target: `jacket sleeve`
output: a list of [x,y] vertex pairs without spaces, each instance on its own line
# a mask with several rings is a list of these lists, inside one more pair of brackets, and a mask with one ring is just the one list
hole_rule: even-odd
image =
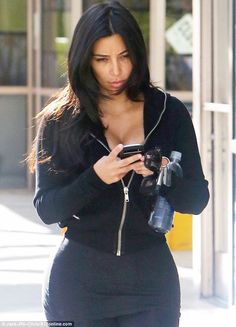
[[205,179],[203,174],[199,152],[195,133],[191,118],[189,113],[185,106],[180,101],[172,97],[169,101],[169,105],[174,107],[173,108],[177,123],[174,133],[174,149],[182,153],[182,158],[180,163],[183,170],[183,178],[173,178],[173,186],[169,188],[163,186],[162,192],[163,194],[174,209],[174,210],[182,213],[197,214],[201,213],[207,204],[209,199],[208,183]]
[[37,138],[37,147],[36,182],[36,188],[33,202],[39,216],[45,224],[59,223],[70,218],[75,214],[78,214],[83,207],[88,205],[105,189],[110,186],[103,182],[96,174],[92,166],[78,173],[72,181],[61,172],[53,172],[50,162],[39,163],[39,159],[42,148],[50,155],[53,150],[53,130],[55,127],[55,122],[51,121],[46,122],[41,124]]

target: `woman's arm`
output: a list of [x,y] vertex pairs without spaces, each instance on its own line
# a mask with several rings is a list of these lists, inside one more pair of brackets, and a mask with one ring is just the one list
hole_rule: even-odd
[[34,199],[34,204],[41,219],[47,224],[57,223],[72,217],[74,214],[78,215],[80,210],[94,201],[98,195],[109,187],[113,183],[117,182],[127,174],[130,170],[135,169],[137,165],[136,161],[140,159],[141,155],[137,154],[122,160],[117,159],[118,154],[122,149],[122,145],[117,145],[108,155],[101,158],[92,166],[85,169],[81,166],[81,171],[77,175],[73,174],[72,178],[60,172],[55,171],[51,161],[40,163],[40,154],[42,150],[50,156],[54,152],[55,142],[53,137],[55,130],[55,121],[51,120],[46,122],[46,124],[41,124],[37,144],[37,157],[36,180],[36,191]]
[[188,111],[182,103],[175,98],[171,97],[169,101],[169,105],[174,107],[175,114],[178,121],[175,131],[174,143],[175,145],[174,150],[178,151],[182,153],[182,159],[180,163],[183,170],[183,178],[173,178],[174,185],[171,188],[163,187],[162,192],[174,209],[174,210],[182,213],[199,214],[204,209],[208,202],[209,198],[208,183],[205,179],[203,174],[199,152],[195,133],[191,118]]
[[99,194],[101,192],[109,186],[100,179],[95,172],[92,166],[89,168],[83,171],[71,181],[70,179],[66,178],[66,175],[61,172],[57,173],[53,171],[51,162],[40,163],[40,154],[43,149],[50,156],[53,152],[53,135],[56,121],[50,120],[49,121],[41,123],[37,139],[37,155],[36,178],[36,187],[35,196],[33,202],[38,214],[44,223],[48,224],[57,223],[67,219],[78,213],[80,209],[92,202]]

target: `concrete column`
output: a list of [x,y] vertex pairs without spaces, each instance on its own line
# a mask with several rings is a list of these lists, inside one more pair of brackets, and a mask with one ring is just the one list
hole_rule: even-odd
[[150,67],[151,79],[154,84],[163,88],[165,88],[165,38],[166,4],[166,0],[150,0]]

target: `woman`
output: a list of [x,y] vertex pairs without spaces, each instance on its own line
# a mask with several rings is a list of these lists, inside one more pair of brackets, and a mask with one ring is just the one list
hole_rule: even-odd
[[180,299],[179,282],[176,267],[167,245],[164,234],[155,232],[147,223],[153,206],[153,197],[141,195],[140,188],[143,177],[150,176],[154,173],[146,168],[142,154],[136,154],[124,159],[118,158],[124,144],[143,143],[145,152],[160,146],[163,155],[168,157],[172,150],[181,151],[182,157],[183,179],[177,179],[172,187],[160,190],[175,211],[197,214],[201,212],[208,202],[207,182],[204,178],[195,136],[190,116],[182,103],[175,98],[154,87],[150,81],[144,42],[140,29],[129,11],[115,1],[106,4],[94,5],[83,14],[75,29],[68,57],[68,69],[69,83],[41,113],[41,122],[35,148],[37,153],[36,168],[36,189],[34,204],[41,219],[47,224],[59,223],[61,227],[67,226],[67,230],[50,265],[44,286],[43,301],[46,316],[49,321],[74,321],[75,326],[86,327],[127,327],[174,327],[178,326],[180,311]]

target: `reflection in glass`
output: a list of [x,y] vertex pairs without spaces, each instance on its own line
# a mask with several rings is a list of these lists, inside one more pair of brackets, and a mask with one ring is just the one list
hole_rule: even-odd
[[26,187],[26,167],[21,161],[25,159],[26,149],[26,97],[18,95],[16,96],[6,96],[0,95],[0,125],[1,135],[5,135],[0,140],[0,188],[19,188]]
[[[119,2],[127,8],[129,9],[136,19],[142,31],[144,38],[147,50],[148,52],[149,48],[149,0],[120,0]],[[98,1],[96,0],[83,0],[83,9],[84,11],[92,5],[98,3]]]
[[70,28],[70,8],[71,0],[42,0],[42,85],[46,87],[59,87],[64,85],[66,81],[67,77],[65,74],[66,68],[66,62],[67,54],[69,46]]
[[185,91],[192,91],[192,0],[167,0],[166,3],[166,88],[170,90]]
[[0,0],[0,68],[0,85],[5,86],[18,85],[16,86],[26,85],[26,78],[27,74],[26,69],[26,49],[27,35],[26,31],[27,23],[27,18],[26,0]]

